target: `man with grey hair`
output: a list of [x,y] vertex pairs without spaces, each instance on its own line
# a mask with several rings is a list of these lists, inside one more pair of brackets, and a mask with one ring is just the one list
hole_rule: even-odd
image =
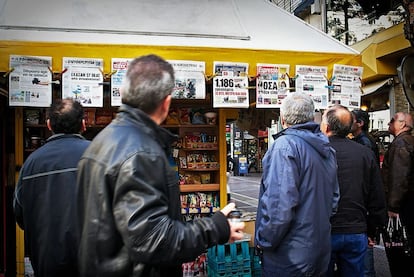
[[229,204],[212,216],[189,222],[182,222],[180,192],[177,174],[171,167],[168,159],[172,142],[176,140],[176,136],[159,126],[167,117],[171,101],[174,84],[174,74],[172,66],[163,59],[155,55],[149,55],[134,59],[129,65],[126,75],[126,81],[121,91],[123,103],[115,119],[95,137],[79,162],[78,194],[79,220],[81,235],[79,255],[80,276],[182,276],[182,263],[194,260],[211,246],[242,239],[244,222],[228,222],[226,215],[234,208],[234,204]]
[[328,268],[330,256],[330,235],[331,231],[330,218],[335,211],[339,200],[339,186],[337,180],[337,169],[335,152],[329,144],[328,138],[320,132],[319,125],[314,122],[314,103],[309,95],[302,93],[292,93],[284,99],[281,109],[281,118],[282,124],[285,129],[274,136],[275,140],[263,159],[263,170],[256,221],[255,244],[261,256],[263,276],[324,276]]
[[[408,246],[414,252],[414,154],[414,138],[412,134],[414,123],[412,115],[405,112],[396,112],[393,116],[388,124],[388,131],[394,138],[384,156],[384,162],[382,168],[382,173],[386,195],[387,203],[388,216],[395,219],[400,218],[402,224],[406,226],[407,235],[409,239]],[[388,259],[390,271],[392,276],[414,276],[414,253],[408,255],[401,249],[386,248],[386,254]]]

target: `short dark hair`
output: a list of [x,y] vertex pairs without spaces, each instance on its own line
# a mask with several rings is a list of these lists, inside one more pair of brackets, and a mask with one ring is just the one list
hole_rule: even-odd
[[355,117],[356,121],[359,122],[363,121],[364,123],[363,127],[362,125],[362,130],[367,131],[368,131],[370,122],[369,117],[369,113],[361,109],[355,109],[351,111]]
[[54,102],[51,106],[48,112],[48,118],[50,121],[51,128],[54,134],[60,133],[69,134],[80,133],[82,129],[82,121],[84,118],[84,111],[82,105],[78,102],[72,99],[69,98],[65,99],[59,99]]

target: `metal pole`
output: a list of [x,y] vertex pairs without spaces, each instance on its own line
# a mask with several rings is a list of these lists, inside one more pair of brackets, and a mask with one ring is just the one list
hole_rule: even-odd
[[320,0],[320,2],[321,8],[320,6],[321,14],[321,27],[323,32],[326,33],[327,33],[327,5],[326,0]]

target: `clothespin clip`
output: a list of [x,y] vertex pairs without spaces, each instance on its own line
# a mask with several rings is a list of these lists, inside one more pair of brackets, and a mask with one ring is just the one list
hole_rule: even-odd
[[7,77],[10,73],[14,71],[14,68],[13,67],[11,68],[6,72],[5,73],[3,76],[3,77]]
[[114,74],[118,71],[117,70],[113,70],[112,72],[105,74],[104,75],[104,79],[108,79],[109,78]]
[[61,78],[62,75],[66,72],[67,72],[68,68],[65,68],[59,73],[58,74],[56,77],[57,78]]
[[204,76],[206,80],[207,81],[209,81],[218,75],[216,74],[214,74],[210,76],[207,76],[204,72]]
[[249,81],[253,81],[259,77],[261,75],[259,74],[258,74],[254,76],[249,76]]
[[328,79],[328,78],[325,74],[324,77],[327,81],[328,83],[329,84],[324,87],[327,88],[330,90],[331,90],[335,87],[332,85],[332,81],[335,80],[336,77],[334,76],[330,79]]
[[295,75],[297,76],[291,77],[290,76],[286,71],[285,75],[286,74],[290,80],[295,81],[299,76],[299,74]]

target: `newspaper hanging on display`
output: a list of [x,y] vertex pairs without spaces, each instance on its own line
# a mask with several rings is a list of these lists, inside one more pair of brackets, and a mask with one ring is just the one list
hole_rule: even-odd
[[249,108],[248,77],[248,63],[219,62],[214,62],[213,73],[215,77],[213,79],[213,107],[216,108],[224,107],[231,108]]
[[52,57],[34,56],[28,56],[10,55],[9,65],[12,70],[9,75],[9,106],[23,106],[44,107],[48,107],[51,105],[52,97],[52,74],[51,70],[52,62]]
[[85,58],[75,58],[63,57],[63,68],[65,72],[62,77],[62,98],[72,98],[79,102],[85,107],[103,107],[103,59]]
[[340,104],[351,109],[359,108],[361,103],[361,80],[363,71],[363,67],[352,66],[346,65],[334,64],[332,81],[331,88],[331,104]]
[[172,65],[174,69],[175,81],[175,86],[173,90],[172,97],[176,99],[206,99],[205,74],[205,61],[197,61],[175,60],[167,60]]
[[133,60],[132,59],[124,58],[112,58],[111,63],[111,72],[114,72],[111,76],[111,106],[120,106],[121,104],[121,98],[120,89],[123,84],[125,78],[129,63]]
[[268,64],[257,64],[256,92],[256,108],[280,108],[282,101],[287,95],[290,91],[289,88],[289,80],[288,76],[289,70],[290,65]]
[[313,100],[315,105],[315,109],[323,109],[327,108],[328,104],[328,92],[327,67],[325,66],[296,65],[296,75],[295,88],[297,92],[307,93],[311,96]]

